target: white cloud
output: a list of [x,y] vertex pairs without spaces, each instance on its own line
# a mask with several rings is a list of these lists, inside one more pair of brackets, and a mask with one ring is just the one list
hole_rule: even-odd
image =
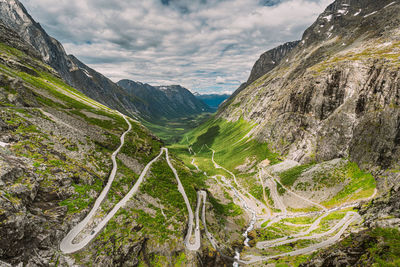
[[223,78],[219,76],[218,75],[215,82],[218,84],[222,84],[226,83],[226,80]]
[[[305,29],[332,0],[283,0],[278,5],[266,6],[260,5],[261,0],[171,0],[58,0],[56,4],[51,0],[21,0],[33,16],[49,33],[63,43],[68,53],[73,54],[92,67],[115,81],[126,78],[157,85],[168,84],[180,84],[197,92],[235,90],[248,76],[252,66],[261,53],[284,42],[299,39]],[[163,6],[162,2],[170,2]]]

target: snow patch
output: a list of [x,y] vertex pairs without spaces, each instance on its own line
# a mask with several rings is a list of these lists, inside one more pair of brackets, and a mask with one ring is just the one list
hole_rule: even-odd
[[80,68],[84,73],[87,77],[92,78],[94,77],[90,75],[90,74],[86,69]]
[[395,1],[389,4],[384,7],[385,8],[389,7],[396,3]]
[[325,19],[329,22],[331,21],[332,17],[332,15],[329,15],[322,18]]
[[364,18],[366,18],[377,13],[379,11],[375,11],[371,13],[364,16]]
[[341,9],[337,11],[339,14],[347,15],[348,11],[347,9]]
[[358,16],[362,11],[362,9],[358,9],[360,10],[354,14],[354,16]]
[[379,47],[377,48],[380,48],[390,46],[394,43],[390,42],[386,42],[377,46]]

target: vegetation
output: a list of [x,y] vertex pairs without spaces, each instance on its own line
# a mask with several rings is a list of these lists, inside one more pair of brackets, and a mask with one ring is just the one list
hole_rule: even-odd
[[187,132],[192,130],[200,125],[210,118],[211,115],[208,113],[204,113],[202,114],[196,115],[174,119],[168,119],[161,120],[154,122],[150,122],[143,120],[142,123],[147,127],[157,136],[167,144],[171,144],[178,143],[183,137]]
[[321,203],[326,206],[330,207],[341,203],[346,201],[350,202],[358,199],[365,198],[372,196],[376,187],[376,182],[374,178],[371,174],[361,170],[356,163],[349,162],[345,167],[344,170],[345,175],[350,181],[338,194],[328,201]]
[[[357,233],[353,233],[328,251],[339,249],[342,251],[347,251],[350,253],[353,251],[357,251],[357,253],[349,254],[357,266],[371,266],[394,267],[400,265],[400,231],[395,228],[381,228],[370,229]],[[310,258],[315,258],[316,254],[315,254]]]
[[315,165],[315,163],[311,163],[309,164],[301,165],[294,167],[279,174],[280,178],[280,182],[285,186],[289,186],[289,187],[293,185],[303,172],[307,170],[314,165]]

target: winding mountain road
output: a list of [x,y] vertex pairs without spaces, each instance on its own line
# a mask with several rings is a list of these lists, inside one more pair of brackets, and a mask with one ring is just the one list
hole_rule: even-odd
[[319,249],[332,245],[338,241],[350,225],[360,219],[360,214],[353,212],[349,212],[344,219],[341,220],[340,225],[339,224],[334,227],[335,231],[341,226],[342,226],[340,230],[333,236],[326,240],[308,247],[281,254],[277,255],[265,256],[255,256],[251,255],[246,257],[247,260],[245,262],[249,264],[254,263],[261,261],[265,261],[270,259],[283,257],[290,256],[295,256],[307,254],[311,253]]
[[[320,207],[322,211],[303,214],[288,214],[286,207],[277,192],[277,182],[273,176],[266,180],[266,184],[270,190],[272,196],[281,212],[274,216],[270,215],[265,217],[272,219],[268,226],[285,218],[293,218],[317,214],[323,214],[319,218],[312,223],[307,230],[300,233],[278,239],[259,242],[256,244],[257,248],[262,249],[279,246],[306,239],[318,239],[332,234],[338,231],[335,235],[323,241],[308,247],[277,255],[263,256],[247,256],[247,260],[240,260],[240,254],[236,255],[235,259],[228,256],[223,255],[219,248],[216,240],[208,230],[206,220],[206,210],[207,192],[202,190],[197,191],[197,203],[195,213],[193,213],[189,200],[176,170],[170,160],[169,153],[167,148],[162,148],[158,156],[157,156],[146,165],[135,184],[122,200],[117,203],[113,208],[91,231],[91,233],[75,243],[73,242],[77,237],[89,224],[93,222],[94,216],[107,195],[115,178],[118,169],[116,157],[125,143],[125,136],[131,131],[132,126],[126,117],[121,114],[128,125],[128,130],[123,133],[120,138],[121,143],[117,150],[113,152],[111,156],[113,167],[107,183],[88,214],[83,220],[74,227],[69,232],[60,243],[60,249],[63,253],[68,254],[76,252],[82,249],[90,243],[102,230],[115,215],[138,191],[146,175],[154,162],[156,161],[165,153],[167,163],[176,178],[178,189],[184,200],[188,213],[187,232],[184,240],[184,244],[188,250],[195,251],[199,250],[201,246],[200,217],[200,209],[202,206],[201,215],[201,221],[204,227],[206,236],[213,248],[220,252],[222,256],[230,260],[234,261],[237,267],[239,263],[244,264],[253,263],[279,257],[292,256],[306,254],[327,246],[331,245],[338,241],[347,228],[361,217],[355,212],[348,212],[337,224],[327,231],[322,233],[309,235],[312,232],[317,229],[322,219],[333,212],[347,207],[354,206],[354,204],[350,204],[328,210],[320,204],[311,201],[296,194],[285,188],[289,193],[293,194],[303,201],[307,202]],[[256,207],[261,205],[266,206],[249,194],[251,199],[247,198],[241,191],[247,193],[238,183],[235,174],[217,164],[214,159],[215,151],[209,148],[213,152],[212,157],[212,161],[216,169],[222,169],[232,176],[236,187],[231,184],[225,177],[221,176],[222,183],[229,188],[240,201],[243,207],[251,216],[251,220],[248,227],[243,234],[245,238],[244,245],[249,247],[249,240],[248,233],[253,230],[257,219],[256,209],[250,206],[247,202],[249,202]],[[196,169],[200,171],[193,157],[192,164]],[[190,154],[197,155],[193,150],[189,150]],[[0,147],[4,144],[0,142]]]
[[199,206],[200,204],[198,200],[198,202],[196,212],[196,227],[194,233],[195,231],[195,240],[193,244],[191,241],[193,231],[193,227],[194,223],[193,224],[194,217],[192,209],[190,205],[190,203],[183,186],[181,182],[178,174],[176,170],[171,163],[169,157],[168,151],[167,147],[162,149],[166,152],[166,156],[167,162],[169,166],[173,172],[178,184],[178,191],[180,192],[184,199],[189,215],[188,225],[187,228],[188,228],[186,236],[184,242],[186,247],[190,250],[195,251],[199,249],[201,244],[201,239],[199,223]]
[[[113,165],[113,167],[107,183],[105,187],[99,196],[96,200],[93,206],[88,215],[69,232],[60,243],[60,250],[64,253],[68,254],[73,253],[85,247],[98,233],[102,227],[99,230],[97,226],[93,233],[93,234],[88,236],[84,239],[78,243],[73,244],[73,241],[78,235],[90,222],[99,208],[101,204],[107,195],[115,178],[116,173],[118,168],[116,160],[116,157],[123,146],[125,142],[125,138],[126,134],[130,132],[132,128],[131,124],[126,117],[127,116],[120,114],[125,120],[128,125],[128,130],[124,132],[120,138],[121,143],[117,150],[113,152],[111,157]],[[142,174],[146,172],[149,167],[147,165]]]

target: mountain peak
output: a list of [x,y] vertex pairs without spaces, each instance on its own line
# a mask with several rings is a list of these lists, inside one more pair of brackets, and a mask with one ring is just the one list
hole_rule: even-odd
[[117,83],[120,87],[124,88],[127,92],[136,96],[141,99],[143,107],[140,107],[153,116],[158,119],[163,117],[170,118],[176,118],[203,113],[204,112],[210,112],[211,110],[206,104],[199,100],[187,89],[179,85],[159,86],[152,86],[148,84],[144,84],[125,79]]

